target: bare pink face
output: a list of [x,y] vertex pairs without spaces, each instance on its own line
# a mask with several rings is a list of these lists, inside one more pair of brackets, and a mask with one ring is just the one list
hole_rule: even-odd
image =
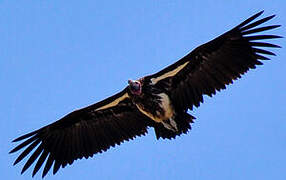
[[129,87],[132,94],[139,95],[141,94],[142,90],[142,86],[140,82],[136,80],[128,80]]

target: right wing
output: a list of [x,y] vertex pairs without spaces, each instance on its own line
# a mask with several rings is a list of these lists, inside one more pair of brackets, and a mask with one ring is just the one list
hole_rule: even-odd
[[23,168],[21,174],[30,167],[33,162],[37,161],[32,174],[34,176],[38,171],[45,161],[47,159],[42,175],[43,178],[53,165],[53,175],[58,171],[60,167],[64,167],[68,164],[72,164],[77,159],[92,157],[96,153],[100,153],[107,150],[112,146],[118,145],[125,140],[133,139],[134,137],[144,135],[146,134],[149,120],[146,116],[142,115],[133,104],[127,93],[127,87],[124,90],[117,94],[97,103],[82,109],[77,110],[69,114],[57,121],[49,125],[15,139],[13,142],[17,142],[22,140],[26,140],[9,152],[13,153],[23,148],[23,151],[14,162],[14,166],[16,164],[29,154],[30,154],[33,149],[36,149],[30,156]]

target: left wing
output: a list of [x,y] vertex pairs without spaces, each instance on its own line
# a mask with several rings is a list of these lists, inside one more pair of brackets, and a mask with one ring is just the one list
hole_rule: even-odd
[[14,163],[14,165],[30,154],[33,149],[36,149],[30,156],[23,168],[21,174],[30,167],[32,163],[36,162],[32,175],[34,176],[38,171],[47,158],[43,172],[42,177],[44,177],[53,165],[53,175],[58,171],[60,167],[64,167],[68,164],[72,164],[74,160],[78,159],[92,157],[93,154],[100,153],[107,150],[112,146],[118,145],[125,140],[127,141],[137,136],[145,135],[147,132],[147,128],[149,120],[146,116],[142,115],[132,103],[127,93],[127,87],[126,89],[115,95],[95,104],[82,109],[77,110],[69,114],[57,121],[40,129],[15,139],[13,142],[17,142],[22,140],[26,140],[9,152],[13,153],[23,148],[23,150]]
[[272,39],[279,38],[281,36],[271,35],[254,35],[252,34],[262,32],[279,27],[279,25],[274,25],[262,27],[256,27],[259,25],[273,18],[274,15],[252,22],[255,19],[263,13],[262,11],[249,18],[236,27],[213,40],[205,44],[200,46],[190,53],[175,63],[155,74],[148,77],[153,85],[160,86],[168,91],[174,104],[178,109],[183,110],[192,109],[194,106],[198,107],[203,100],[203,95],[207,95],[211,96],[221,89],[225,89],[225,85],[231,84],[235,80],[250,69],[256,68],[256,65],[262,65],[261,60],[268,60],[268,58],[262,55],[276,55],[269,51],[262,49],[262,47],[271,47],[278,48],[279,46],[265,42],[257,42],[256,40]]

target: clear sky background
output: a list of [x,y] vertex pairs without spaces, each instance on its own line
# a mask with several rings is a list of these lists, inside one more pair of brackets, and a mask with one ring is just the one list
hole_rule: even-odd
[[[157,71],[174,62],[199,45],[216,37],[261,10],[265,10],[264,16],[275,14],[279,15],[269,24],[282,24],[282,28],[270,32],[286,37],[285,29],[286,23],[286,0],[254,0],[250,1],[224,0],[211,1],[187,0],[104,1],[86,0],[81,1],[67,0],[58,1],[28,0],[1,0],[0,5],[0,100],[0,171],[1,179],[30,179],[32,170],[20,175],[24,161],[13,167],[13,162],[19,154],[7,154],[17,143],[10,143],[14,138],[53,122],[71,111],[99,101],[123,89],[127,84],[127,78],[135,79]],[[241,179],[286,180],[286,81],[285,76],[286,62],[285,39],[271,41],[284,47],[273,51],[278,55],[257,69],[250,72],[240,80],[212,98],[205,97],[205,103],[191,113],[198,118],[191,132],[174,140],[156,140],[153,129],[149,129],[149,134],[111,149],[106,153],[97,155],[87,160],[78,160],[73,165],[59,171],[54,177],[49,173],[45,179],[102,179],[185,179],[200,180],[204,179],[235,180]],[[33,179],[40,179],[40,173]]]

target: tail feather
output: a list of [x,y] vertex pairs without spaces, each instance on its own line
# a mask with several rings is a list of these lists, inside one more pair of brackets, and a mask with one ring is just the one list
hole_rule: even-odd
[[157,139],[161,138],[166,139],[172,139],[177,137],[175,136],[179,136],[184,133],[185,134],[189,131],[187,130],[191,130],[191,123],[193,123],[193,121],[196,118],[191,115],[187,113],[183,113],[176,115],[175,119],[174,119],[177,124],[178,131],[175,132],[164,127],[165,126],[161,123],[155,123],[154,127],[156,136]]

